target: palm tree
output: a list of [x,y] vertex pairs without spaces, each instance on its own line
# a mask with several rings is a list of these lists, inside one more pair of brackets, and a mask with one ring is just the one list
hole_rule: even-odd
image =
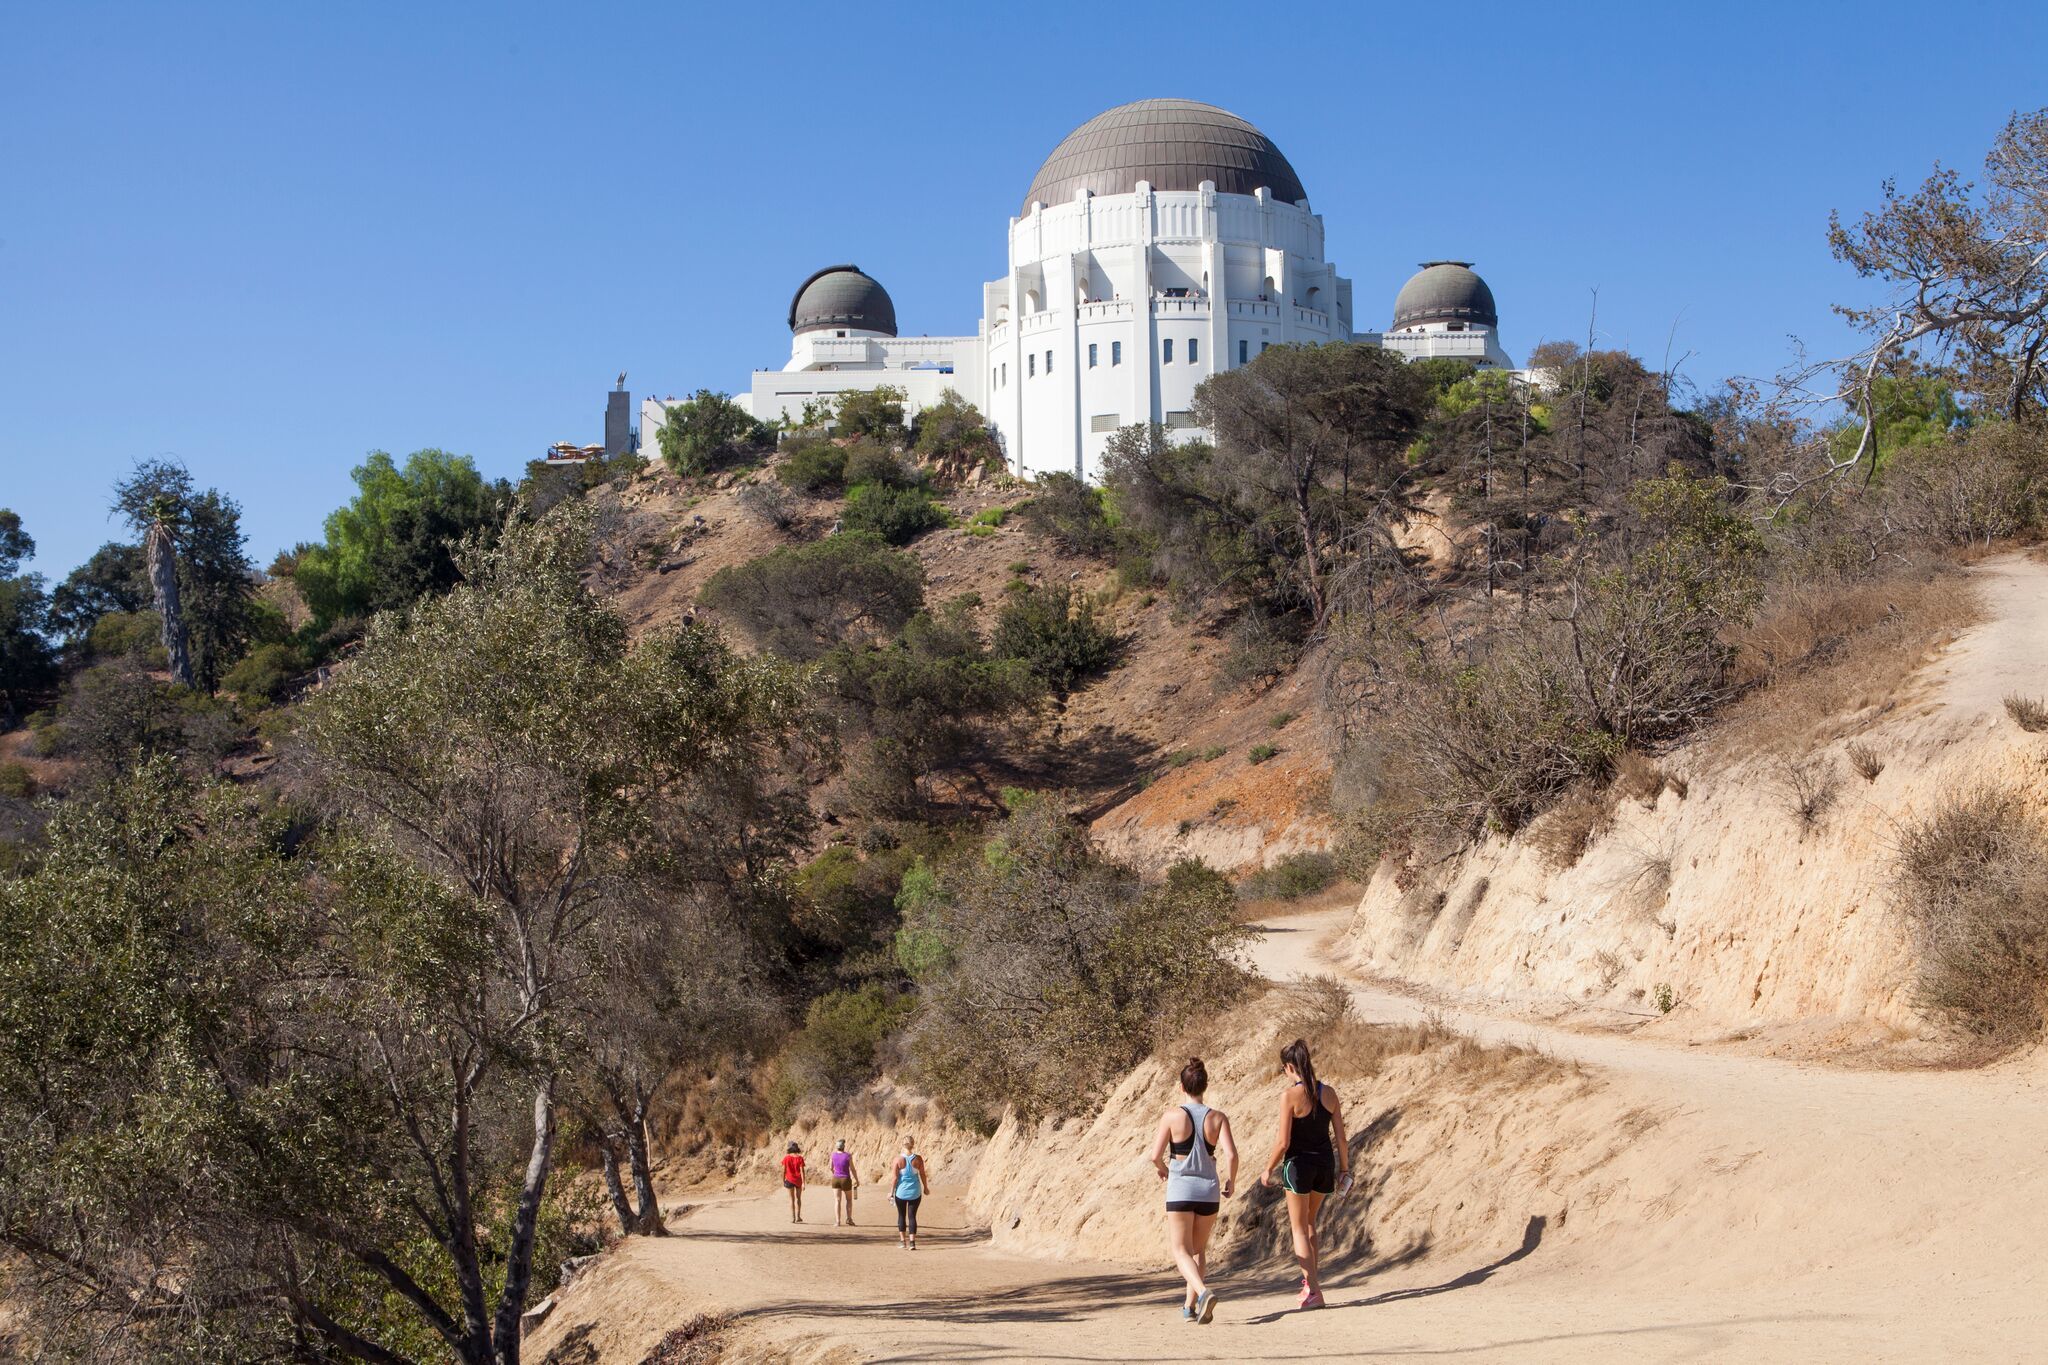
[[170,498],[159,496],[148,503],[144,545],[148,575],[154,592],[155,606],[160,618],[162,639],[173,681],[189,688],[194,680],[186,629],[179,605],[174,530],[178,507]]

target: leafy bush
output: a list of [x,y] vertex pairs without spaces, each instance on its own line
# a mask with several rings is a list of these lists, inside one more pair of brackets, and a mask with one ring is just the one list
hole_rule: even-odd
[[1338,860],[1332,853],[1310,850],[1286,855],[1270,865],[1249,875],[1239,883],[1239,895],[1246,899],[1296,899],[1322,891],[1336,880],[1338,873]]
[[2019,791],[1985,785],[1946,798],[1927,818],[1907,824],[1899,841],[1894,886],[1912,928],[1918,963],[1918,995],[1923,1008],[1971,1033],[1998,1044],[2015,1045],[2039,1037],[2048,1021],[2048,837]]
[[792,658],[811,660],[849,639],[863,640],[900,630],[923,606],[923,573],[916,559],[887,547],[880,536],[856,530],[807,545],[785,546],[745,564],[723,568],[711,577],[699,596],[704,605],[731,617],[763,647]]
[[794,924],[810,945],[838,954],[876,946],[886,941],[894,931],[894,903],[912,854],[898,849],[880,849],[866,857],[846,846],[835,846],[825,850],[796,872],[793,884],[796,899]]
[[864,436],[887,445],[903,445],[908,434],[904,425],[905,390],[890,386],[881,386],[870,390],[848,389],[838,396],[835,422],[840,435]]
[[771,1098],[771,1121],[777,1126],[786,1125],[796,1105],[808,1096],[836,1101],[851,1096],[876,1077],[880,1045],[907,1020],[914,1002],[874,984],[859,989],[831,991],[813,1000],[807,1009],[804,1027],[792,1041],[784,1056],[782,1076]]
[[161,640],[161,620],[154,611],[106,612],[94,621],[86,636],[86,653],[89,658],[100,659],[137,658],[148,667],[160,669],[168,666]]
[[860,440],[847,449],[845,463],[845,482],[850,486],[877,484],[899,489],[917,487],[922,481],[917,471],[906,464],[891,450],[871,440]]
[[268,702],[277,700],[290,680],[306,670],[306,661],[295,647],[285,642],[260,645],[230,669],[223,680],[225,688],[248,700]]
[[1222,757],[1227,751],[1226,746],[1208,746],[1201,753],[1202,760],[1211,761]]
[[1269,717],[1267,723],[1270,729],[1277,730],[1283,729],[1296,718],[1296,713],[1289,711],[1281,711]]
[[667,407],[656,439],[664,462],[677,476],[690,477],[711,472],[768,449],[773,439],[771,431],[728,396],[702,388],[689,399]]
[[1279,751],[1276,745],[1268,743],[1259,743],[1249,748],[1247,757],[1252,764],[1260,764],[1276,756]]
[[802,443],[787,451],[775,471],[778,480],[797,491],[814,495],[837,492],[846,482],[846,453],[843,448],[828,440],[811,440]]
[[1029,527],[1064,552],[1100,558],[1110,558],[1116,551],[1116,536],[1105,509],[1103,492],[1069,473],[1042,474],[1038,481],[1040,491],[1019,510]]
[[1026,587],[1007,596],[998,617],[992,646],[998,655],[1020,660],[1057,696],[1066,697],[1079,682],[1112,666],[1120,653],[1121,641],[1114,631],[1098,621],[1091,602],[1064,584],[1051,588]]
[[739,492],[735,499],[741,508],[777,530],[788,531],[797,526],[800,520],[787,492],[777,484],[761,481],[747,483]]
[[915,421],[914,449],[920,459],[953,479],[983,468],[1001,467],[1001,449],[980,412],[957,393],[947,389],[938,402],[920,412]]
[[0,797],[24,800],[34,796],[38,790],[32,772],[26,764],[16,760],[0,761]]
[[1006,1103],[1028,1118],[1080,1112],[1125,1070],[1197,1014],[1208,1018],[1231,1003],[1250,978],[1236,958],[1249,933],[1234,918],[1235,897],[1224,877],[1196,862],[1177,863],[1159,885],[1146,886],[1132,869],[1103,858],[1056,800],[1040,798],[1015,809],[978,852],[944,864],[937,889],[904,913],[909,934],[926,936],[940,948],[905,966],[917,972],[924,1004],[911,1030],[911,1048],[923,1082],[962,1120],[989,1127]]
[[872,533],[890,545],[905,545],[927,531],[946,525],[949,517],[922,487],[899,487],[881,483],[870,483],[855,488],[849,495],[842,523],[846,530]]

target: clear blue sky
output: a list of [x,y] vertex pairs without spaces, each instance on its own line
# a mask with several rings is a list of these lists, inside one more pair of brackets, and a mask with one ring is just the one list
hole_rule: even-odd
[[749,370],[787,357],[783,312],[794,286],[816,266],[853,260],[891,289],[905,333],[965,333],[976,325],[980,283],[1004,269],[1004,227],[1044,154],[1079,121],[1129,99],[1179,95],[1220,104],[1255,122],[1285,150],[1327,223],[1329,255],[1354,281],[1360,324],[1384,322],[1400,284],[1422,258],[1469,257],[1495,288],[1509,351],[1584,333],[1595,287],[1601,340],[1661,360],[1673,328],[1695,381],[1777,370],[1795,334],[1826,348],[1841,339],[1827,306],[1860,290],[1824,247],[1827,211],[1871,206],[1886,175],[1915,183],[1938,157],[1973,170],[2006,115],[2047,101],[2048,6],[2025,4],[1409,5],[1095,4],[1066,5],[13,4],[0,11],[0,502],[21,512],[54,579],[116,531],[104,514],[111,482],[139,457],[172,456],[243,502],[254,557],[317,535],[365,452],[443,446],[509,476],[554,439],[598,440],[604,392],[623,368],[635,393],[743,388]]

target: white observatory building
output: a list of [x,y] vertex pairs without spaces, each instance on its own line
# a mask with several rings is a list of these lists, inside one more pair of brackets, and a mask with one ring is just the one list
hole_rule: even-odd
[[[1286,155],[1252,124],[1220,108],[1188,100],[1152,99],[1119,106],[1082,124],[1057,145],[1038,170],[1008,228],[1008,271],[983,287],[979,331],[968,337],[898,337],[894,304],[881,284],[852,265],[829,267],[803,281],[789,307],[792,353],[782,369],[756,371],[741,401],[760,419],[795,417],[806,404],[851,388],[898,387],[914,412],[951,389],[976,405],[998,432],[1014,472],[1097,475],[1104,445],[1118,428],[1139,422],[1192,432],[1194,390],[1210,374],[1248,363],[1269,346],[1352,341],[1386,346],[1411,359],[1440,355],[1507,369],[1492,292],[1466,262],[1431,261],[1401,289],[1385,331],[1356,329],[1352,285],[1325,256],[1325,226]],[[663,400],[647,400],[641,417],[646,441],[662,423]]]

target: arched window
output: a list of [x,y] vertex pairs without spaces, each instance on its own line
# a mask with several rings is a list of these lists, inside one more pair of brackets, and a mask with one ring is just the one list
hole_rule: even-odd
[[1042,307],[1038,290],[1033,289],[1025,291],[1024,300],[1024,305],[1028,313],[1040,312]]

